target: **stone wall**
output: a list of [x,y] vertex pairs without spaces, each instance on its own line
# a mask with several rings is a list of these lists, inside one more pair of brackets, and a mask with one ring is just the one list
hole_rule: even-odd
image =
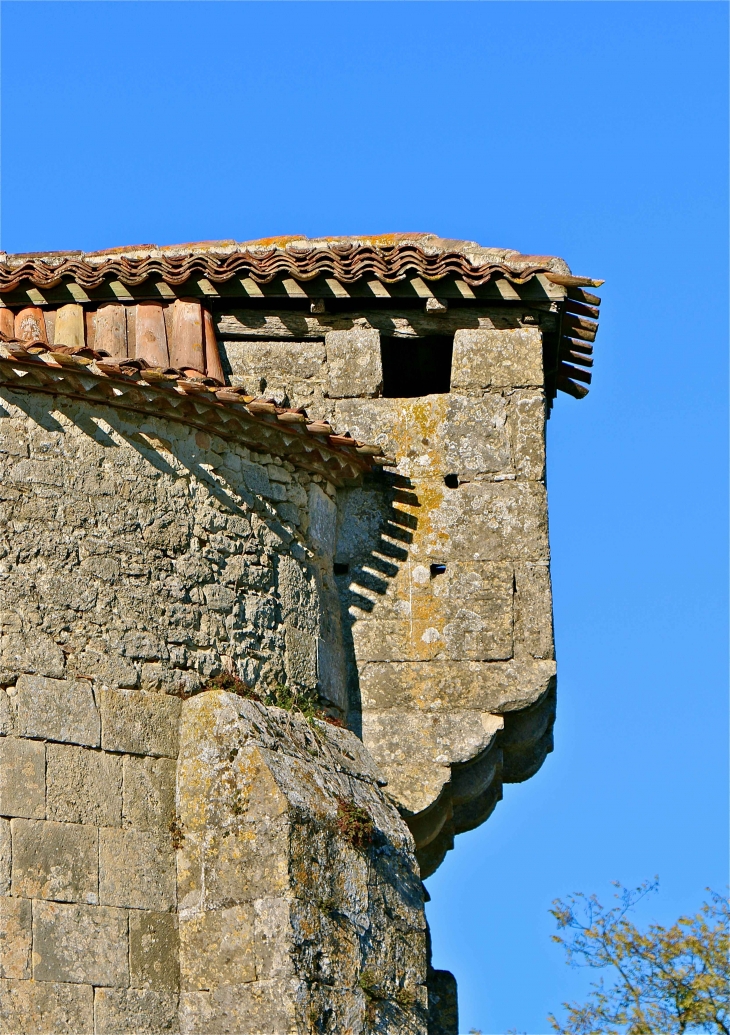
[[204,432],[134,414],[36,394],[3,391],[0,426],[0,685],[10,687],[21,673],[92,682],[94,687],[173,693],[192,692],[207,678],[227,668],[251,684],[279,682],[331,692],[336,705],[344,706],[338,673],[340,631],[326,601],[336,598],[330,572],[336,515],[332,486],[276,457],[232,445]]
[[[378,443],[400,462],[394,470],[369,479],[360,487],[339,490],[335,571],[340,594],[351,726],[357,729],[384,773],[416,836],[423,873],[431,872],[452,844],[454,833],[483,823],[500,796],[503,780],[521,780],[534,773],[551,747],[555,672],[549,568],[544,432],[547,413],[543,383],[543,326],[552,329],[552,314],[504,310],[449,310],[441,334],[453,334],[450,392],[417,398],[383,398],[379,325],[404,343],[439,329],[439,319],[398,313],[319,317],[319,328],[307,317],[305,338],[293,341],[290,326],[271,315],[261,318],[243,311],[218,318],[219,333],[247,334],[248,341],[222,340],[221,350],[233,380],[252,391],[267,390],[365,441]],[[268,331],[280,333],[280,340],[253,337]]]

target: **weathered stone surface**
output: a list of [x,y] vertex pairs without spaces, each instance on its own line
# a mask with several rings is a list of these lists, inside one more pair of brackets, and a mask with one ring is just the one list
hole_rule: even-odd
[[534,660],[525,658],[504,662],[462,662],[368,663],[362,666],[360,673],[360,686],[365,710],[384,711],[390,709],[408,712],[412,709],[451,712],[460,708],[499,714],[528,707],[544,693],[556,673],[554,660]]
[[337,507],[333,500],[315,483],[311,483],[308,492],[308,506],[309,518],[308,537],[313,549],[324,558],[330,559],[334,553],[336,536],[337,518]]
[[12,698],[5,689],[0,688],[0,736],[7,736],[12,735],[17,732],[16,713],[15,705],[13,700],[15,693]]
[[140,692],[101,690],[102,745],[105,750],[175,758],[177,753],[180,700],[167,695]]
[[180,1035],[209,1035],[213,1031],[218,1035],[240,1035],[244,1032],[254,1035],[294,1035],[307,1029],[298,1025],[294,1001],[299,989],[294,980],[285,985],[278,981],[267,981],[263,980],[237,986],[229,985],[210,991],[191,991],[180,993]]
[[451,765],[474,758],[486,750],[503,726],[501,717],[474,710],[420,712],[416,711],[400,712],[391,709],[383,712],[366,711],[363,722],[363,737],[383,771],[387,774],[389,790],[410,813],[417,814],[434,804],[451,777]]
[[0,895],[4,895],[8,894],[10,890],[11,870],[11,847],[10,820],[4,819],[0,819]]
[[[329,1031],[367,1031],[368,1001],[361,988],[361,975],[376,983],[390,1012],[389,1032],[425,1033],[425,926],[422,888],[412,856],[413,843],[395,808],[379,789],[380,778],[358,740],[351,733],[319,723],[313,729],[302,718],[213,690],[183,704],[177,797],[184,839],[179,858],[181,921],[181,1032],[303,1032],[326,1016]],[[342,801],[355,803],[373,822],[373,837],[358,846],[351,841]],[[399,987],[417,1006],[405,1016],[397,1007]],[[200,953],[203,944],[210,946],[207,958]]]
[[175,800],[175,781],[176,763],[171,759],[128,756],[124,758],[124,782],[123,823],[139,830],[152,830],[169,831],[170,825],[174,818]]
[[124,986],[128,985],[128,924],[126,911],[96,906],[63,904],[55,902],[36,901],[33,910],[33,976],[36,981],[89,983],[93,985]]
[[509,411],[512,434],[512,444],[515,470],[519,476],[534,480],[543,481],[545,477],[545,437],[546,403],[543,391],[516,390],[510,394],[510,407]]
[[32,939],[31,916],[31,902],[24,898],[0,897],[0,978],[20,980],[31,979],[31,953]]
[[376,395],[382,387],[382,367],[380,351],[380,333],[376,330],[365,328],[356,328],[351,330],[330,331],[325,337],[325,343],[329,372],[329,393],[331,397],[340,398],[359,396],[367,397]]
[[433,658],[460,660],[508,660],[513,653],[513,570],[511,565],[501,562],[456,562],[448,563],[443,572],[434,576],[426,564],[406,565],[392,580],[372,616],[364,615],[353,625],[353,640],[359,662],[425,660]]
[[428,1035],[458,1035],[458,1007],[456,981],[453,975],[449,971],[429,969],[428,978]]
[[64,742],[98,747],[100,741],[100,720],[93,696],[90,682],[80,680],[72,681],[52,679],[41,676],[20,675],[17,682],[17,727],[19,735],[26,737],[37,737]]
[[535,658],[542,659],[554,659],[554,647],[552,623],[552,603],[549,567],[547,563],[528,563],[516,565],[515,639],[521,650]]
[[300,629],[293,622],[285,624],[285,639],[286,649],[285,662],[288,681],[296,685],[309,689],[314,689],[317,684],[317,639],[310,631]]
[[278,388],[288,389],[293,383],[313,380],[322,383],[326,381],[325,349],[323,342],[281,342],[271,341],[249,342],[230,342],[226,343],[225,351],[232,375],[232,383],[245,386],[254,396],[261,394],[261,378],[265,380],[265,392],[269,393]]
[[93,1004],[94,989],[90,984],[66,983],[51,981],[20,981],[0,979],[0,1031],[6,1035],[84,1035],[94,1031]]
[[336,421],[338,427],[348,428],[356,438],[381,445],[385,453],[399,459],[399,474],[418,479],[433,477],[442,483],[445,475],[453,472],[464,479],[514,470],[508,420],[508,403],[501,393],[493,393],[478,399],[461,395],[437,395],[412,399],[344,399],[336,403]]
[[176,903],[175,878],[175,861],[169,832],[141,831],[129,829],[102,828],[99,833],[99,888],[100,902],[105,905],[162,911],[173,909]]
[[45,747],[43,743],[11,737],[0,739],[0,815],[8,817],[45,818]]
[[425,554],[430,560],[466,559],[499,561],[512,559],[540,561],[548,558],[547,515],[544,487],[538,483],[507,481],[496,483],[470,483],[453,490],[445,487],[440,502],[434,504],[419,530],[419,539]]
[[162,1035],[168,1034],[175,1035],[179,1032],[178,1017],[178,993],[149,989],[127,988],[96,988],[95,993],[95,1034],[102,1035]]
[[130,955],[130,984],[136,988],[147,988],[174,991],[179,988],[179,955],[178,922],[177,917],[170,913],[132,910],[129,917]]
[[86,823],[98,826],[118,826],[121,822],[122,788],[122,758],[102,751],[60,744],[49,744],[46,749],[47,757],[47,814],[49,818],[70,823]]
[[523,327],[518,329],[500,330],[458,330],[454,337],[451,380],[452,389],[467,391],[480,391],[487,388],[500,387],[543,386],[542,351],[542,337],[538,328]]
[[254,942],[254,908],[252,903],[245,903],[221,910],[212,910],[181,918],[179,928],[182,961],[181,974],[181,986],[183,990],[213,989],[224,985],[238,985],[253,981],[257,978],[256,957]]
[[14,819],[11,823],[13,843],[12,874],[12,890],[14,895],[60,901],[94,904],[98,902],[98,834],[95,828],[74,823]]

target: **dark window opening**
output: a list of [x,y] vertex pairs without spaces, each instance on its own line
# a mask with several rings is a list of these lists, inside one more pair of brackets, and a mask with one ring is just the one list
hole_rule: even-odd
[[381,336],[381,350],[383,374],[383,396],[389,398],[404,398],[446,393],[450,392],[450,384],[453,341],[453,336],[436,336],[413,338]]
[[430,569],[431,578],[433,578],[446,572],[446,564],[435,564],[431,564]]
[[459,487],[459,479],[457,474],[452,473],[445,476],[444,481],[446,486],[450,488],[454,489]]
[[335,562],[333,566],[334,574],[337,575],[344,575],[349,573],[349,563],[341,563]]

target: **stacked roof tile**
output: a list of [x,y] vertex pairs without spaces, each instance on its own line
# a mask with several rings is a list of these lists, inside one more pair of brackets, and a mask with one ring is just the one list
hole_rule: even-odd
[[442,239],[435,235],[415,233],[359,237],[332,237],[311,239],[301,236],[271,238],[248,242],[220,241],[169,246],[141,245],[90,253],[79,252],[33,253],[0,256],[0,292],[14,290],[25,282],[40,288],[50,288],[69,278],[88,290],[98,287],[107,279],[115,279],[127,286],[139,285],[151,276],[172,285],[181,285],[193,275],[202,276],[214,283],[223,283],[234,277],[245,276],[264,284],[283,274],[304,282],[324,274],[348,284],[368,275],[387,283],[397,282],[413,272],[429,280],[437,280],[454,273],[473,286],[482,285],[494,277],[503,277],[515,283],[524,283],[539,273],[551,274],[558,282],[589,286],[600,283],[584,277],[573,277],[563,260],[551,256],[523,255],[513,250],[485,248],[473,242]]

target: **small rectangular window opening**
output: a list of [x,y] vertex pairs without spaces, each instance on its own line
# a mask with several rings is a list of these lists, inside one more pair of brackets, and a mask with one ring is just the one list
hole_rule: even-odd
[[453,336],[445,335],[411,338],[394,337],[381,335],[381,351],[383,374],[383,396],[387,398],[407,398],[446,393],[450,392],[450,384],[453,342]]

